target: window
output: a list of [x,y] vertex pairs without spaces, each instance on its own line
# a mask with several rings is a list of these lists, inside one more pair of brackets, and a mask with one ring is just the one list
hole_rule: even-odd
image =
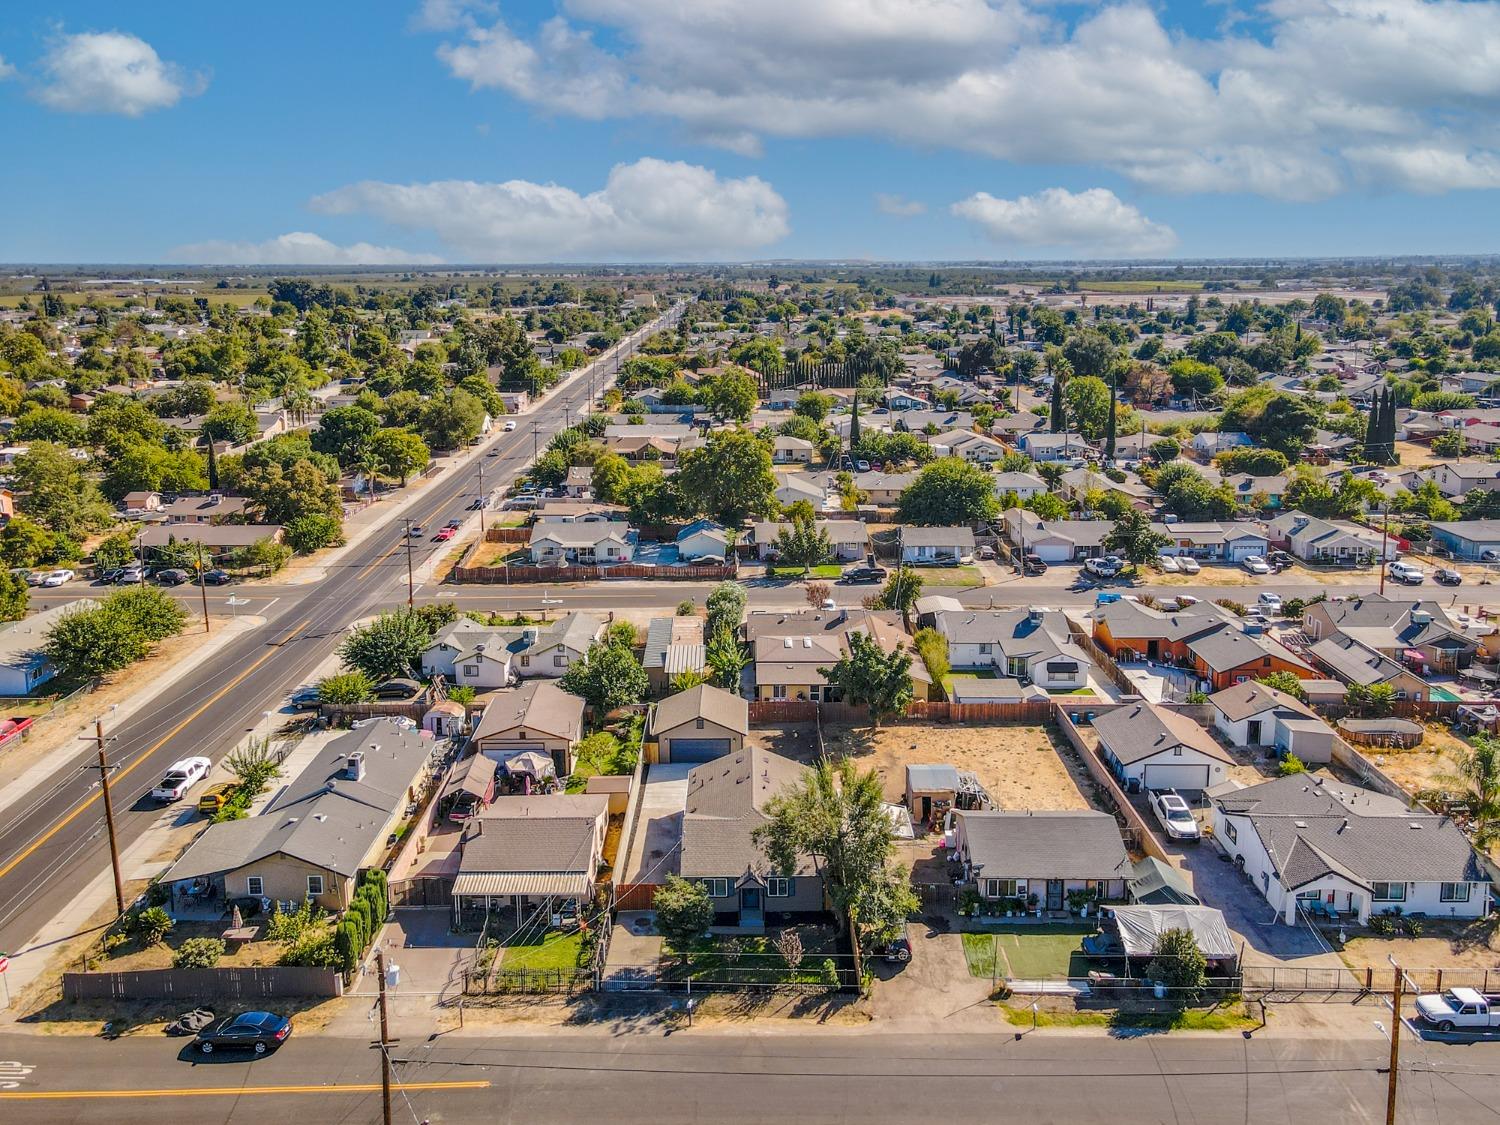
[[478,665],[465,665],[462,669],[462,674],[466,676],[473,677],[478,675]]
[[1237,684],[1244,683],[1248,681],[1248,677],[1244,676],[1236,676],[1233,681]]
[[1402,882],[1373,882],[1372,887],[1372,897],[1375,902],[1398,902],[1405,901],[1406,895],[1406,884]]
[[985,888],[985,897],[990,898],[1016,897],[1018,888],[1016,879],[1000,879],[992,878],[984,880]]
[[553,662],[555,667],[559,667],[566,668],[568,665],[568,658],[566,655],[558,654],[553,656]]
[[727,898],[729,894],[729,880],[725,878],[710,878],[702,880],[708,895],[712,898]]
[[1470,898],[1471,884],[1464,882],[1456,883],[1441,883],[1440,888],[1440,902],[1462,903],[1468,902]]
[[705,721],[702,717],[695,719],[695,728],[701,730],[705,728]]
[[1263,658],[1263,667],[1269,668],[1272,664],[1272,658],[1268,656]]
[[1228,839],[1232,842],[1237,842],[1237,829],[1235,825],[1232,821],[1225,821],[1225,833]]
[[1027,673],[1027,666],[1024,658],[1010,658],[1007,663],[1007,672],[1009,676],[1016,678],[1024,677]]
[[981,643],[978,650],[981,655],[989,655],[992,651],[992,645],[988,643]]
[[787,697],[787,686],[782,684],[772,685],[771,694],[773,700],[785,700]]
[[767,897],[790,897],[792,892],[791,879],[784,877],[769,877],[767,881]]
[[324,880],[322,875],[307,875],[307,894],[310,898],[324,894]]
[[528,655],[522,655],[520,658],[520,665],[527,668],[531,662],[531,657]]
[[263,882],[263,877],[255,876],[251,876],[246,878],[246,887],[247,895],[254,897],[262,897],[264,893]]
[[1174,747],[1172,751],[1173,756],[1181,756],[1183,752],[1183,747],[1179,745]]

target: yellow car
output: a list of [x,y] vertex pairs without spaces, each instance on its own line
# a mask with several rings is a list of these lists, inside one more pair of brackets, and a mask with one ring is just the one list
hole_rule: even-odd
[[219,812],[234,794],[236,787],[234,783],[227,782],[214,785],[200,795],[198,803],[198,811],[207,815],[213,815]]

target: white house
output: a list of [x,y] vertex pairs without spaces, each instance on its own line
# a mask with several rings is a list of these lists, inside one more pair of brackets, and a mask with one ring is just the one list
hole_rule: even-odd
[[1365,924],[1371,914],[1390,911],[1421,912],[1434,919],[1485,917],[1489,908],[1492,881],[1461,830],[1450,818],[1410,809],[1400,800],[1313,774],[1295,774],[1211,797],[1214,838],[1273,907],[1279,921],[1296,926],[1298,906],[1314,903]]
[[1193,436],[1191,446],[1196,452],[1210,457],[1233,449],[1250,446],[1254,444],[1250,436],[1241,432],[1203,431]]
[[903,527],[898,538],[901,548],[901,561],[905,563],[927,563],[949,559],[960,561],[971,559],[975,549],[975,541],[972,529],[965,527]]
[[1387,538],[1383,544],[1380,532],[1346,521],[1331,521],[1293,510],[1266,523],[1268,541],[1285,543],[1288,551],[1298,558],[1309,561],[1337,561],[1352,562],[1367,558],[1393,560],[1399,555],[1394,538]]
[[1001,442],[990,436],[969,431],[952,431],[931,438],[930,443],[937,453],[955,456],[974,464],[989,464],[1003,459],[1009,452]]
[[776,437],[773,442],[772,451],[773,461],[778,464],[806,464],[812,461],[816,450],[814,443],[805,439],[783,434]]
[[1018,608],[1003,610],[945,610],[934,613],[934,627],[947,639],[950,666],[963,670],[995,669],[1003,678],[1022,680],[1046,690],[1067,691],[1087,687],[1092,664],[1088,656],[1073,642],[1065,615],[1055,610]]
[[1226,688],[1210,696],[1208,702],[1214,709],[1214,726],[1233,746],[1245,748],[1274,748],[1279,754],[1292,754],[1306,764],[1325,764],[1331,760],[1335,732],[1305,704],[1294,697],[1255,681],[1247,681]]
[[1040,493],[1050,491],[1049,484],[1042,478],[1034,474],[1023,472],[1008,471],[995,473],[991,479],[997,497],[1002,497],[1008,493],[1014,493],[1020,501],[1024,501]]
[[634,534],[617,522],[549,522],[534,524],[528,545],[532,560],[538,564],[554,564],[561,561],[585,565],[598,564],[628,563],[634,556]]
[[591,645],[603,635],[605,623],[601,615],[573,611],[546,627],[529,627],[528,643],[514,658],[515,671],[520,678],[562,677],[569,667],[584,656]]
[[1165,789],[1198,792],[1227,780],[1233,759],[1202,726],[1184,715],[1145,701],[1120,707],[1096,717],[1094,724],[1102,757],[1130,791]]
[[84,600],[77,600],[44,610],[23,619],[0,626],[0,695],[25,696],[55,676],[56,669],[41,652],[48,631],[64,616],[87,607],[90,603]]
[[725,528],[709,520],[696,520],[679,531],[676,538],[679,559],[686,560],[708,555],[723,561],[729,551],[730,537]]

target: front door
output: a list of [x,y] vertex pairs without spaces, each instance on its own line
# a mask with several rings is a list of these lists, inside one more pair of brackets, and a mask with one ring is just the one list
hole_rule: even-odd
[[741,890],[740,906],[742,910],[760,910],[762,903],[760,888],[746,887]]
[[1062,880],[1048,879],[1046,890],[1046,908],[1050,911],[1061,910],[1063,906],[1064,894],[1064,884]]
[[1262,723],[1260,720],[1252,720],[1247,725],[1247,744],[1251,746],[1260,746]]

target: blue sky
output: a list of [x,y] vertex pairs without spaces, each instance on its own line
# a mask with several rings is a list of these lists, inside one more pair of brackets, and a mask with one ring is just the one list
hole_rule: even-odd
[[1009,0],[756,0],[566,0],[556,3],[382,0],[340,5],[267,1],[251,8],[164,1],[148,5],[70,3],[12,11],[0,33],[0,116],[19,156],[0,178],[0,261],[428,262],[805,258],[937,259],[1486,253],[1500,251],[1493,218],[1500,175],[1495,111],[1500,108],[1500,4],[1451,0],[1273,0],[1265,5],[1058,5]]

